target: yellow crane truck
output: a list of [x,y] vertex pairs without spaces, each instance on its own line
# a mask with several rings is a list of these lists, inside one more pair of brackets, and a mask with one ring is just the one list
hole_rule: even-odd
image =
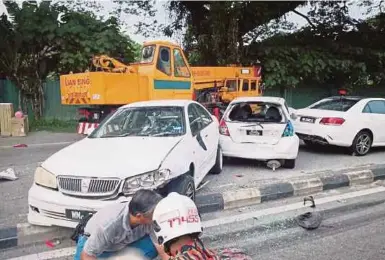
[[233,66],[221,67],[190,67],[181,47],[167,41],[153,41],[144,43],[141,53],[141,58],[139,62],[127,65],[113,58],[103,55],[94,57],[92,63],[92,69],[83,73],[72,73],[60,76],[61,103],[65,105],[80,105],[79,112],[80,116],[78,133],[84,133],[88,127],[94,128],[109,114],[122,105],[138,101],[162,99],[192,99],[201,103],[219,117],[218,110],[223,110],[234,98],[242,96],[257,96],[262,94],[261,85],[261,68],[256,66],[246,67]]

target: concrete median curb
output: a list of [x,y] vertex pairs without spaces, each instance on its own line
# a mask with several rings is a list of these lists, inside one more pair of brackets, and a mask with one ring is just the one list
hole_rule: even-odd
[[322,176],[303,179],[299,179],[287,180],[283,182],[259,186],[260,187],[245,188],[232,191],[226,191],[222,193],[217,193],[198,196],[196,201],[201,213],[206,213],[249,206],[275,200],[296,196],[310,195],[318,192],[346,187],[371,183],[380,180],[385,180],[385,164],[367,169],[354,169],[344,172],[339,171]]
[[[329,172],[325,175],[303,179],[290,179],[283,182],[235,190],[226,191],[222,193],[217,193],[201,195],[197,195],[196,200],[200,213],[208,213],[254,205],[270,201],[297,196],[308,195],[323,191],[345,187],[371,183],[380,180],[385,180],[385,164],[367,169],[362,169],[358,168],[343,172],[339,171],[335,172]],[[43,242],[47,240],[57,239],[61,240],[68,239],[72,233],[72,229],[56,227],[46,227],[34,226],[26,223],[20,224],[14,227],[0,228],[0,250]]]

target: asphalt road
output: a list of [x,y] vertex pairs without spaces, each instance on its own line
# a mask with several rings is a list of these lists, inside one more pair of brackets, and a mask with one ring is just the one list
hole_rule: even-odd
[[[373,192],[374,184],[359,188],[345,188],[333,193],[325,192],[317,196],[315,203],[319,202],[316,211],[320,211],[324,218],[319,228],[311,231],[300,228],[292,218],[312,209],[305,207],[294,209],[289,207],[299,202],[301,198],[292,198],[259,205],[239,210],[218,213],[206,214],[202,215],[205,226],[203,240],[206,246],[219,251],[224,248],[237,248],[251,256],[252,259],[261,260],[355,260],[384,260],[385,248],[384,244],[385,238],[385,191],[379,192]],[[8,259],[18,256],[25,256],[17,260],[47,259],[64,260],[74,259],[72,255],[74,243],[68,241],[63,241],[60,245],[51,250],[43,244],[36,245],[4,252],[3,258],[0,250],[0,259]],[[250,215],[249,219],[239,220],[243,214],[259,214],[258,218]],[[46,255],[41,258],[34,258],[30,255],[39,252]],[[72,251],[67,256],[56,257],[66,250]],[[214,221],[217,226],[210,226],[209,221]],[[222,224],[229,217],[231,222]],[[282,205],[286,205],[288,209],[282,210]],[[352,196],[353,193],[362,193]],[[321,203],[324,198],[327,202]]]
[[[0,204],[0,228],[26,222],[26,216],[28,208],[27,203],[27,196],[28,190],[33,181],[34,170],[39,163],[43,161],[52,154],[66,146],[59,143],[75,141],[81,138],[77,135],[73,134],[51,134],[45,132],[37,134],[34,134],[24,139],[12,139],[0,138],[0,166],[0,171],[12,166],[18,175],[19,179],[15,181],[4,181],[0,180],[0,196],[3,200]],[[301,147],[296,168],[292,170],[284,169],[279,169],[274,172],[263,165],[254,161],[234,159],[225,161],[223,172],[219,175],[210,175],[205,179],[210,182],[199,191],[201,194],[205,193],[216,192],[261,184],[283,179],[308,175],[315,171],[321,171],[331,169],[338,169],[360,165],[364,165],[376,163],[384,163],[385,153],[385,149],[377,149],[365,157],[355,157],[345,154],[343,149],[326,148],[319,150],[310,150],[306,147]],[[26,142],[32,143],[26,148],[1,148],[1,147]],[[40,145],[49,142],[57,142],[57,144],[47,145]]]
[[[342,210],[339,212],[333,212],[329,218],[325,219],[319,228],[312,231],[308,231],[294,225],[290,227],[278,225],[270,231],[262,232],[258,229],[255,231],[247,231],[239,233],[235,236],[233,234],[224,236],[213,245],[235,246],[242,249],[255,259],[272,260],[342,260],[360,260],[364,259],[377,260],[385,259],[385,205],[383,201],[381,203],[366,207],[356,207],[350,210]],[[384,193],[366,199],[369,204],[374,197],[380,198],[384,198]]]

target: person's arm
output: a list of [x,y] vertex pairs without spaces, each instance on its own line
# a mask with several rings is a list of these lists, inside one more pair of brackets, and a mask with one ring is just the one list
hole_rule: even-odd
[[93,232],[93,233],[87,240],[81,254],[81,260],[96,260],[98,255],[102,253],[107,249],[110,244],[110,243],[108,239],[105,234],[106,234],[103,229],[99,228]]
[[146,233],[148,233],[149,237],[151,238],[152,242],[156,249],[161,260],[169,260],[170,258],[170,256],[164,251],[164,247],[163,246],[158,244],[154,230],[152,225],[149,225],[145,227]]
[[172,258],[164,251],[164,247],[155,242],[154,245],[156,248],[159,256],[161,260],[168,260]]
[[82,251],[81,256],[81,260],[97,260],[97,258],[95,256],[89,255],[84,251]]

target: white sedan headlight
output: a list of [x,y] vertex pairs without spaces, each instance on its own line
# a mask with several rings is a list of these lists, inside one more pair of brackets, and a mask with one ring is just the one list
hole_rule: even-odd
[[37,167],[36,171],[35,172],[34,180],[36,184],[50,188],[55,189],[57,188],[57,183],[56,176],[50,172],[45,169],[41,167]]
[[168,178],[170,174],[170,170],[168,169],[160,169],[136,176],[128,178],[125,182],[123,186],[122,192],[125,194],[130,194],[141,188],[151,188],[156,187],[165,182]]

